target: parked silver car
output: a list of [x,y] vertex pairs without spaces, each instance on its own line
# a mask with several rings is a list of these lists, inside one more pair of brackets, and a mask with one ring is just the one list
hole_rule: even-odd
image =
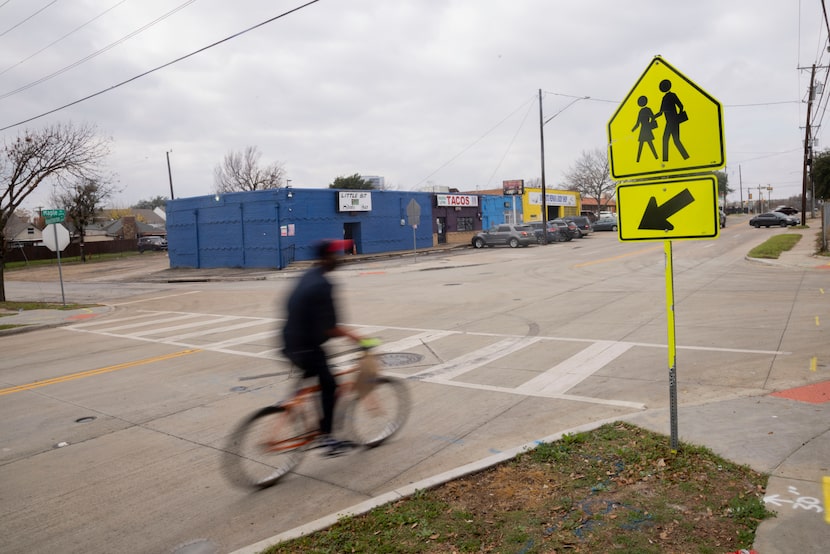
[[501,224],[482,232],[477,233],[472,240],[472,245],[476,248],[491,247],[500,245],[515,248],[519,246],[526,247],[533,242],[537,241],[532,227],[525,225]]

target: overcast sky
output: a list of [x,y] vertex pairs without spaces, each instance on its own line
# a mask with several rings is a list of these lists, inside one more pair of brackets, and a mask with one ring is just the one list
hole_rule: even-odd
[[[415,191],[431,185],[471,190],[497,189],[507,179],[535,179],[541,175],[538,90],[542,88],[545,119],[563,111],[544,126],[547,187],[565,185],[564,176],[583,152],[607,147],[606,123],[655,56],[659,55],[724,105],[728,181],[734,189],[772,185],[774,198],[799,194],[810,71],[799,68],[828,64],[827,34],[820,0],[322,0],[277,19],[273,18],[305,4],[299,0],[0,0],[0,129],[0,140],[11,140],[26,129],[38,129],[57,122],[88,123],[113,140],[108,165],[122,189],[113,203],[120,207],[170,193],[166,155],[169,150],[175,198],[213,194],[213,170],[228,152],[257,146],[263,164],[282,162],[293,187],[327,187],[338,175],[382,175],[390,188]],[[98,96],[20,125],[16,124],[107,89],[270,19],[269,23]],[[23,207],[47,206],[51,186],[43,186]],[[827,148],[822,127],[815,132],[818,149]],[[819,124],[827,104],[813,105]],[[827,70],[819,69],[817,81],[824,82]]]

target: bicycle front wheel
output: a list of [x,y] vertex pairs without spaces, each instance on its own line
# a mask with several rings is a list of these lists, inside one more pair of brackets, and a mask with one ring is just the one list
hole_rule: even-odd
[[364,393],[358,395],[350,405],[347,420],[351,436],[356,444],[368,447],[374,447],[379,445],[399,431],[407,419],[410,409],[410,397],[404,381],[394,378],[380,376],[374,378],[371,389]]
[[297,413],[280,405],[276,405],[261,409],[242,421],[230,436],[223,454],[223,469],[226,476],[235,485],[245,488],[265,488],[274,484],[293,469],[300,461],[311,438]]

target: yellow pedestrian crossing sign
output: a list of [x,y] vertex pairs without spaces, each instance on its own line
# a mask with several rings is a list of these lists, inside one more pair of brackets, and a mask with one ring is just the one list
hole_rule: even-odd
[[610,173],[613,179],[624,180],[641,177],[717,170],[725,166],[723,119],[722,107],[719,102],[657,55],[650,64],[610,119],[607,126]]

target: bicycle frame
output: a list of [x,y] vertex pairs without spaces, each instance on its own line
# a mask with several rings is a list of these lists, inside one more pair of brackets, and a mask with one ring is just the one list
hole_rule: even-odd
[[[321,390],[319,384],[299,387],[290,397],[279,404],[285,408],[284,417],[276,418],[273,436],[279,436],[279,427],[290,423],[290,418],[300,418],[303,426],[308,430],[292,438],[275,441],[267,441],[263,443],[264,449],[269,452],[282,452],[304,447],[312,443],[322,434],[309,412],[317,413],[317,406],[311,407],[310,403],[317,400],[317,396]],[[354,392],[357,378],[338,383],[337,397],[345,397]],[[347,375],[354,374],[359,371],[359,365],[334,373],[335,378],[341,378]]]

